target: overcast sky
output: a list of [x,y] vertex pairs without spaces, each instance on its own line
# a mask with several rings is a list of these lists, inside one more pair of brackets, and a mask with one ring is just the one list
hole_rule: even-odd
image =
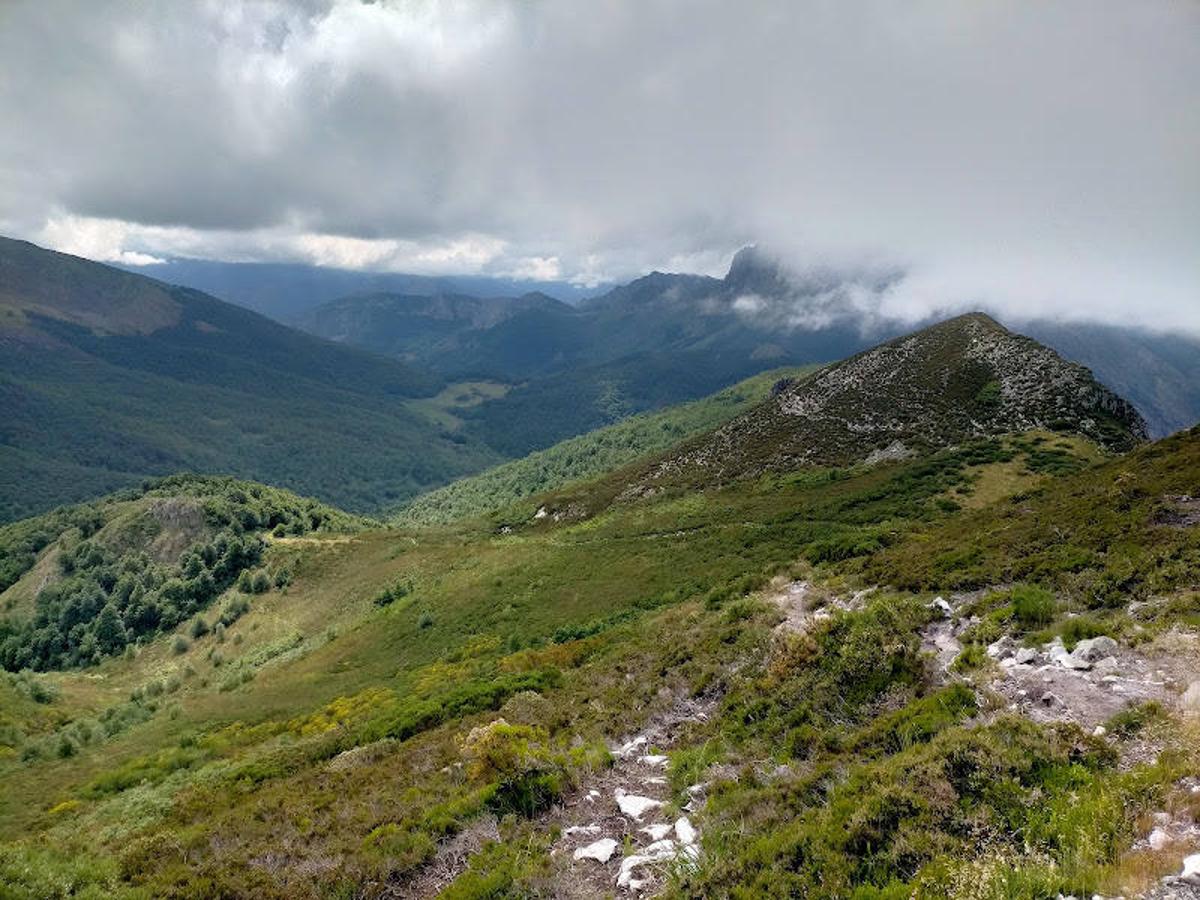
[[991,304],[1014,314],[1052,313],[1200,330],[1200,3],[1189,0],[970,2],[559,0],[504,2],[72,2],[0,0],[0,231],[98,259],[135,262],[176,255],[235,260],[264,259],[434,273],[474,272],[589,282],[627,278],[653,268],[721,274],[737,247],[757,240],[797,265],[865,263],[909,271],[882,301],[895,313]]

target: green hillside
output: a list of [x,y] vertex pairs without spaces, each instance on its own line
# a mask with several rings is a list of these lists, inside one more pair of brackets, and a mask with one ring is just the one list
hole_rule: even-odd
[[400,509],[393,519],[399,525],[442,524],[499,510],[528,497],[615,469],[644,455],[671,446],[692,435],[711,429],[768,398],[773,385],[809,374],[815,367],[772,370],[745,380],[711,396],[653,413],[642,414],[563,442],[420,496]]
[[138,483],[145,477],[187,470],[231,474],[279,484],[357,510],[376,510],[501,460],[500,455],[413,408],[413,399],[436,395],[444,381],[397,362],[318,340],[202,294],[12,240],[0,239],[0,402],[5,410],[0,436],[0,519],[12,519]]
[[[701,437],[589,482],[528,500],[528,515],[424,527],[378,528],[282,492],[228,481],[179,480],[5,528],[5,647],[32,647],[71,604],[52,605],[83,562],[120,621],[132,608],[117,585],[144,555],[160,566],[211,571],[204,549],[229,528],[259,553],[228,586],[115,653],[77,654],[63,670],[0,674],[0,882],[12,897],[584,897],[640,893],[677,897],[942,897],[1138,896],[1179,870],[1188,839],[1152,851],[1145,840],[1158,812],[1182,830],[1195,812],[1200,736],[1184,695],[1200,657],[1200,430],[1117,454],[1072,429],[1001,432],[931,442],[909,458],[787,465],[706,481],[701,474],[649,491],[624,492],[646,465],[681,458]],[[579,516],[532,516],[566,496],[610,498]],[[599,840],[613,843],[606,862],[577,856]]]

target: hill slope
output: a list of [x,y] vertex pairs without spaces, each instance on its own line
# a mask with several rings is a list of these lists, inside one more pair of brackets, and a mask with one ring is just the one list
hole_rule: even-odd
[[810,369],[782,369],[760,374],[707,397],[653,413],[641,414],[587,433],[420,496],[400,509],[393,520],[398,525],[422,525],[446,523],[499,510],[523,499],[559,488],[568,483],[596,476],[663,449],[697,433],[706,432],[767,398],[774,387],[788,380],[806,376]]
[[[548,897],[633,896],[617,883],[623,872],[665,896],[962,896],[966,884],[979,896],[1144,895],[1194,847],[1183,821],[1193,807],[1198,745],[1181,715],[1184,672],[1196,657],[1200,529],[1161,516],[1166,499],[1195,494],[1200,433],[1158,443],[1080,473],[1029,478],[1020,495],[971,512],[946,501],[1017,445],[999,438],[830,477],[761,479],[642,499],[586,523],[547,522],[511,535],[469,526],[271,539],[262,549],[265,569],[290,568],[294,581],[249,597],[233,589],[222,603],[250,602],[226,629],[193,636],[195,616],[126,655],[107,656],[84,672],[0,675],[0,879],[16,896],[50,896],[66,882],[78,896],[136,897],[207,894],[234,897]],[[1112,638],[1121,694],[1094,672],[1063,667],[1042,648],[1098,634]],[[1015,694],[1026,669],[1104,701],[1091,710],[1057,686],[1058,703]],[[1152,813],[1167,811],[1180,838],[1163,852],[1145,849]],[[989,641],[1033,654],[1040,664],[995,665],[986,652]],[[575,855],[598,839],[616,844],[607,862]],[[906,590],[905,578],[945,592],[946,616],[930,594]],[[1012,573],[1040,581],[1017,592],[991,581]],[[995,589],[951,595],[957,585]]]
[[716,479],[802,465],[843,465],[867,459],[898,457],[987,435],[1045,429],[1077,433],[1113,451],[1126,451],[1147,437],[1145,422],[1131,405],[1095,381],[1088,371],[1027,338],[1013,334],[983,314],[969,314],[886,343],[821,371],[817,376],[791,386],[655,468],[646,483],[681,472],[693,480],[702,472]]
[[436,393],[443,379],[394,361],[311,337],[211,297],[17,241],[0,238],[0,394],[6,414],[0,428],[0,518],[13,518],[138,482],[144,476],[184,470],[231,473],[301,490],[358,510],[376,509],[499,460],[499,455],[461,435],[445,433],[433,421],[407,408],[407,401]]

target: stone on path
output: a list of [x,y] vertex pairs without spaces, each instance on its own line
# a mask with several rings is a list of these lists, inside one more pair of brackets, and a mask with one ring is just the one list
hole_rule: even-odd
[[663,803],[652,798],[630,794],[621,789],[617,789],[615,793],[615,799],[620,810],[623,814],[640,821],[641,817],[650,810],[661,807]]
[[591,859],[603,864],[608,862],[615,852],[618,845],[617,841],[611,838],[603,838],[574,851],[574,860]]
[[681,844],[688,845],[694,844],[697,836],[697,831],[692,825],[687,817],[680,817],[674,824],[675,835]]

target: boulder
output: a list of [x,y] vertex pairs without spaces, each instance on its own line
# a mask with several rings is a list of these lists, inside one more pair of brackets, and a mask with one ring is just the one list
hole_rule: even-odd
[[1118,643],[1110,637],[1104,636],[1081,640],[1077,644],[1072,655],[1076,658],[1090,663],[1094,663],[1105,657],[1110,656],[1118,650]]
[[1009,636],[1004,636],[986,647],[986,652],[989,657],[994,659],[1001,660],[1007,658],[1012,655],[1014,648],[1014,641]]
[[1148,843],[1151,849],[1155,851],[1160,851],[1170,844],[1172,839],[1166,830],[1160,827],[1155,827],[1148,836]]
[[1033,664],[1040,658],[1040,654],[1035,648],[1022,647],[1016,651],[1014,658],[1018,664],[1027,665]]
[[1100,676],[1110,676],[1115,675],[1121,670],[1121,664],[1114,656],[1106,656],[1094,664],[1093,671]]

